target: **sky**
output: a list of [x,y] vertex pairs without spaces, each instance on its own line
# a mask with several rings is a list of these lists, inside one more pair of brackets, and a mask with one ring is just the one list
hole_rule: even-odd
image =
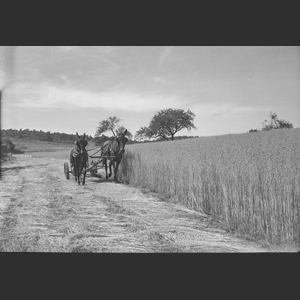
[[176,135],[209,136],[249,132],[250,129],[260,129],[264,120],[269,119],[270,112],[276,112],[279,119],[283,119],[292,123],[295,128],[300,127],[300,47],[293,46],[142,46],[0,46],[0,87],[2,91],[1,120],[1,129],[31,129],[74,134],[78,132],[94,136],[100,122],[111,116],[119,117],[122,125],[133,134],[142,127],[148,126],[154,114],[160,110],[168,108],[190,110],[195,113],[194,125],[197,129],[179,131]]

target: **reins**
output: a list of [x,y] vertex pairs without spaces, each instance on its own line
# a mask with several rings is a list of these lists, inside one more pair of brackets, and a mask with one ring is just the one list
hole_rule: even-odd
[[[91,149],[86,149],[87,152],[94,150],[99,148],[99,150],[92,154],[90,157],[93,156],[102,150],[103,144],[102,146],[98,146]],[[122,152],[120,149],[118,152],[114,157],[115,158],[122,154]],[[120,148],[119,141],[116,137],[116,140],[118,144],[118,145]]]
[[[98,148],[102,146],[99,146],[91,149],[86,150],[88,149],[85,150],[88,152],[90,151]],[[100,151],[101,149],[100,150],[96,152],[96,153]]]

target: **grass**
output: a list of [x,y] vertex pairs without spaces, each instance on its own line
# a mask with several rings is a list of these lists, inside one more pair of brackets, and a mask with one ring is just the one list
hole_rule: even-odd
[[262,238],[273,244],[290,243],[300,243],[300,129],[291,129],[289,130],[278,130],[270,132],[262,132],[211,137],[204,137],[197,139],[135,145],[128,145],[121,165],[120,174],[123,181],[158,193],[175,202],[179,202],[194,210],[207,213],[225,224],[230,228],[244,234],[250,235],[258,239]]

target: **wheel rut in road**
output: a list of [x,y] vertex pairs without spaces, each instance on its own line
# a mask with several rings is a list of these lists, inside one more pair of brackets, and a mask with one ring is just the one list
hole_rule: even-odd
[[257,243],[246,240],[236,236],[213,223],[207,215],[191,211],[182,205],[163,201],[151,194],[145,194],[139,188],[88,175],[84,186],[76,184],[72,175],[66,180],[64,172],[64,160],[27,157],[21,158],[14,157],[13,161],[3,164],[2,171],[0,198],[0,251],[62,252],[211,252],[267,252],[272,250]]

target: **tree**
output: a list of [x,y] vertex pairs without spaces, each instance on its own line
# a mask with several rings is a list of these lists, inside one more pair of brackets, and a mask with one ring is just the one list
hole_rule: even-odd
[[109,131],[113,131],[112,132],[115,137],[115,133],[114,131],[117,125],[121,120],[121,119],[114,116],[115,117],[110,117],[106,120],[104,120],[100,122],[96,132],[95,137],[98,137],[105,132]]
[[[116,136],[115,131],[120,131],[124,132],[125,131],[125,127],[122,125],[118,125],[118,124],[121,120],[121,119],[115,116],[114,117],[110,117],[107,119],[100,122],[96,132],[95,137],[99,137],[105,132],[112,131],[113,135]],[[132,134],[128,129],[126,135],[129,139],[131,139],[133,135]]]
[[195,114],[189,110],[185,111],[181,109],[174,109],[168,108],[170,109],[165,109],[160,111],[155,114],[153,118],[152,118],[148,127],[142,127],[137,131],[136,136],[137,139],[152,138],[162,138],[168,141],[170,137],[174,141],[174,135],[182,129],[186,129],[191,130],[196,128],[193,123],[194,118]]
[[53,141],[53,137],[51,135],[50,131],[48,131],[45,133],[44,140],[47,141],[51,141],[52,142]]
[[275,129],[288,129],[293,128],[293,124],[285,120],[279,119],[277,118],[277,114],[275,113],[270,112],[270,116],[269,114],[271,120],[268,122],[266,119],[263,123],[262,131],[267,131]]

